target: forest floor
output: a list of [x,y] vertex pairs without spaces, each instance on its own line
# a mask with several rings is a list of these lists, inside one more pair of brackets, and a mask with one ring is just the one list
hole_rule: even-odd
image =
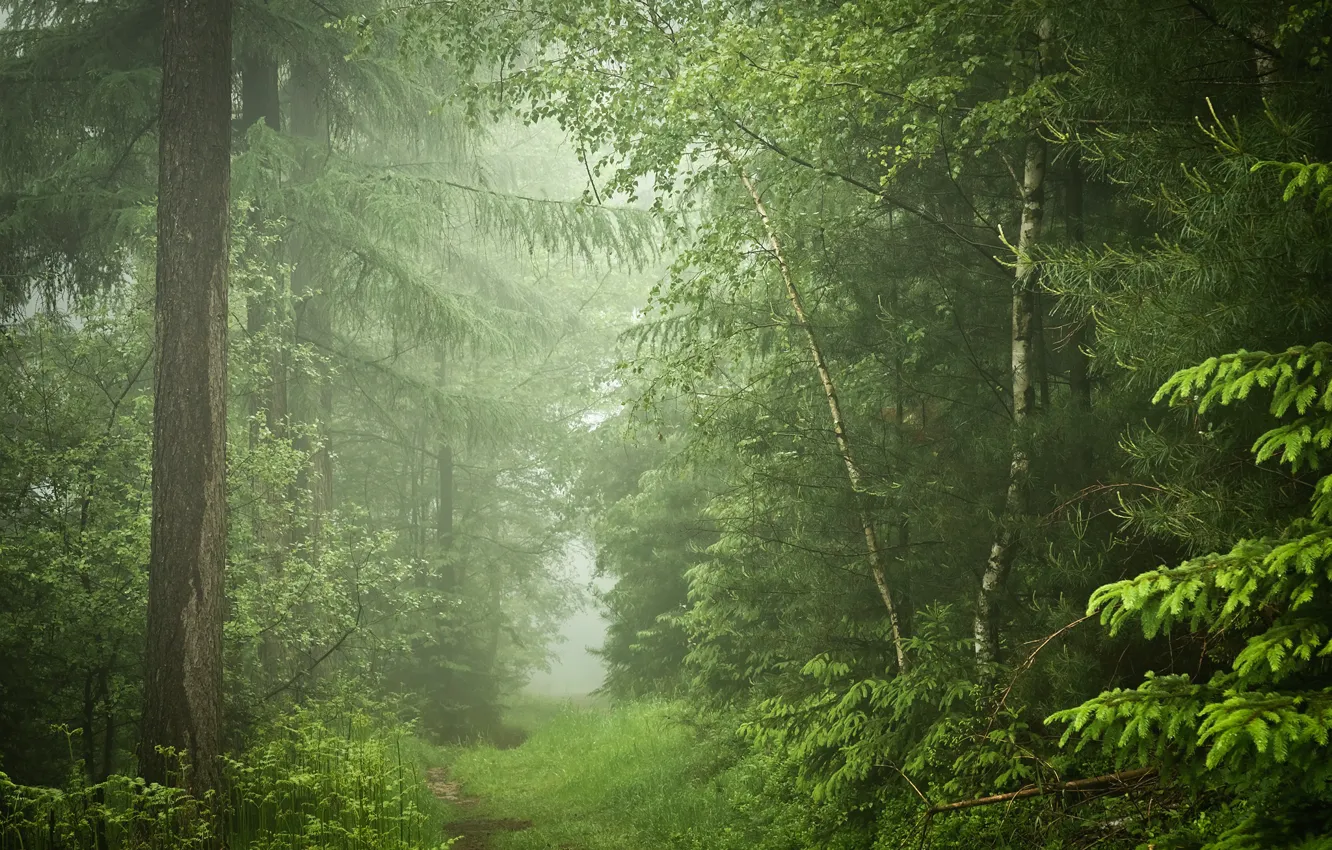
[[424,760],[428,787],[443,804],[445,837],[457,838],[453,850],[632,850],[699,846],[696,839],[727,821],[726,803],[706,780],[712,755],[699,745],[697,732],[681,721],[676,708],[665,704],[636,705],[613,709],[548,700],[521,703],[507,720],[531,732],[519,746],[504,749],[487,745],[427,749]]
[[445,827],[445,839],[457,839],[449,846],[454,850],[486,850],[492,846],[492,838],[495,834],[522,831],[533,827],[533,821],[511,818],[472,817],[481,799],[464,794],[460,783],[451,778],[447,767],[436,767],[426,770],[426,782],[433,795],[447,805],[451,811],[463,816],[448,821]]

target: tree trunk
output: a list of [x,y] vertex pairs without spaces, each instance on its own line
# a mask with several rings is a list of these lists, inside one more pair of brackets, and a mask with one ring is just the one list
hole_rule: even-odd
[[1046,309],[1040,292],[1036,291],[1033,298],[1032,319],[1032,366],[1036,385],[1039,389],[1039,410],[1048,411],[1050,407],[1050,387],[1046,341],[1045,324]]
[[1044,208],[1044,189],[1047,152],[1045,142],[1034,131],[1027,145],[1022,186],[1022,208],[1012,302],[1011,373],[1013,402],[1011,459],[1008,485],[998,530],[986,563],[977,597],[974,626],[975,650],[978,661],[987,666],[1000,661],[999,616],[999,599],[1020,545],[1019,523],[1028,512],[1027,485],[1030,463],[1024,444],[1025,425],[1035,410],[1034,368],[1036,293],[1039,272],[1030,255],[1040,238]]
[[899,619],[890,586],[887,582],[883,554],[866,497],[862,471],[855,460],[848,432],[832,377],[813,328],[808,321],[801,296],[793,278],[779,238],[758,192],[748,175],[738,164],[737,172],[750,195],[761,220],[780,271],[798,326],[804,330],[812,361],[818,374],[829,408],[837,447],[847,472],[848,479],[856,504],[858,519],[866,541],[872,575],[889,620],[899,671],[906,672],[907,657]]
[[[242,126],[245,131],[261,122],[276,133],[281,128],[278,67],[274,60],[253,50],[246,50],[241,60]],[[252,419],[262,411],[269,431],[275,434],[283,434],[286,411],[286,368],[284,347],[277,344],[269,355],[270,381],[264,392],[257,388],[250,398],[249,413]],[[279,324],[285,307],[279,293],[256,293],[251,296],[247,305],[247,333],[252,338],[260,336],[275,323]],[[251,223],[258,226],[262,221],[262,212],[256,208],[251,213]],[[251,444],[257,443],[257,421],[251,427]]]
[[[252,49],[243,51],[241,64],[242,127],[246,132],[261,122],[275,132],[281,129],[278,67],[274,60]],[[253,449],[260,441],[258,416],[261,412],[268,432],[280,438],[286,435],[286,340],[265,339],[265,352],[270,373],[267,385],[254,387],[249,399],[250,443]],[[283,291],[251,292],[247,306],[247,335],[254,341],[283,327],[287,308]],[[271,580],[280,583],[289,540],[285,523],[263,524],[257,529],[273,552]],[[259,651],[260,664],[269,682],[277,682],[282,676],[281,667],[286,653],[273,630],[266,630]],[[257,203],[250,209],[250,224],[256,228],[262,225],[263,214]]]
[[[292,292],[298,303],[295,313],[296,336],[299,341],[314,344],[318,357],[318,375],[312,388],[309,380],[303,380],[297,417],[302,424],[315,426],[317,436],[308,470],[302,477],[302,484],[311,496],[311,520],[308,533],[313,546],[312,558],[318,559],[318,544],[323,518],[332,505],[333,481],[329,428],[333,405],[333,391],[328,360],[331,343],[331,303],[316,251],[308,233],[293,241]],[[330,140],[327,115],[321,104],[322,79],[316,70],[308,67],[293,68],[290,128],[295,136],[327,145]],[[302,167],[302,177],[306,182],[317,178],[317,165],[307,160]],[[310,439],[302,437],[300,447],[308,451],[312,448]]]
[[454,495],[453,452],[450,444],[446,440],[442,440],[438,447],[437,472],[438,494],[437,521],[437,541],[441,549],[445,551],[451,549],[453,541],[453,505]]
[[222,631],[226,529],[225,463],[227,380],[226,356],[231,84],[231,6],[229,0],[178,0],[164,4],[164,28],[157,225],[156,384],[152,466],[152,504],[144,704],[139,755],[141,775],[151,783],[173,780],[172,761],[160,748],[187,751],[191,767],[182,784],[194,795],[221,790]]

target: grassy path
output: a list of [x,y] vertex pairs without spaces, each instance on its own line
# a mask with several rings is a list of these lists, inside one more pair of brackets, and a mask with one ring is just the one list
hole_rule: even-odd
[[673,708],[663,705],[634,706],[613,711],[565,703],[540,703],[521,706],[522,716],[511,718],[532,732],[521,746],[505,750],[489,746],[432,749],[426,753],[427,781],[433,794],[446,804],[446,836],[460,836],[454,850],[627,850],[700,847],[697,837],[723,825],[726,802],[708,780],[717,752],[699,746],[695,731],[681,723]]
[[451,845],[452,850],[484,850],[492,846],[491,837],[498,833],[523,831],[532,827],[532,821],[509,818],[494,818],[470,816],[481,802],[479,798],[463,795],[460,784],[450,778],[448,769],[444,767],[434,767],[426,771],[426,783],[436,798],[444,802],[452,813],[464,815],[455,819],[450,819],[445,825],[445,839],[456,839]]

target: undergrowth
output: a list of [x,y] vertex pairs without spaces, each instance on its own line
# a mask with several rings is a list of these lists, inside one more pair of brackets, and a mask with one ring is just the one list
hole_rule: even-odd
[[442,847],[443,806],[426,790],[410,736],[402,729],[388,728],[358,713],[334,718],[301,712],[272,727],[262,739],[227,764],[228,803],[224,816],[214,822],[204,805],[177,789],[144,785],[141,779],[119,775],[93,785],[82,780],[82,765],[73,765],[67,785],[61,789],[18,786],[0,772],[0,850],[55,850],[59,848],[105,848],[109,850],[148,850],[213,846],[219,830],[231,850],[436,850]]

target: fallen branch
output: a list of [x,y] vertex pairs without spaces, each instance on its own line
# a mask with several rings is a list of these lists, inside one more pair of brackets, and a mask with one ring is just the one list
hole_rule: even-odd
[[1070,791],[1108,791],[1112,793],[1126,793],[1156,780],[1157,772],[1155,768],[1141,768],[1043,786],[1029,786],[1017,791],[937,805],[927,810],[926,814],[931,815],[981,806]]

